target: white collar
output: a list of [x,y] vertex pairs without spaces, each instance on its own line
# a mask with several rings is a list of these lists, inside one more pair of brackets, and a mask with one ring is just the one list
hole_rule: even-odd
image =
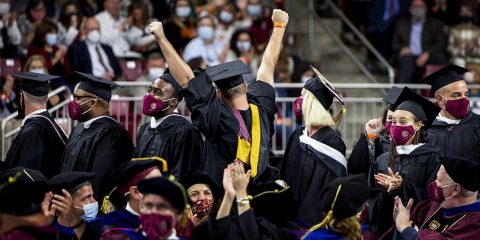
[[48,110],[44,109],[40,109],[38,110],[37,110],[27,115],[22,122],[21,126],[23,126],[25,124],[26,120],[27,120],[32,117],[37,114],[42,113]]
[[[153,117],[151,117],[150,126],[153,129],[157,128],[165,119],[173,115],[171,114],[168,115],[163,117],[157,120]],[[176,109],[172,112],[175,113],[179,113],[177,109]]]
[[443,116],[442,115],[440,112],[436,118],[439,121],[446,122],[444,123],[451,124],[455,124],[455,125],[459,123],[461,121],[460,119],[454,120],[448,118]]
[[136,216],[139,216],[140,214],[134,210],[133,209],[130,205],[128,201],[125,209],[132,214]]
[[100,45],[100,41],[96,43],[93,43],[89,41],[88,41],[86,38],[84,42],[85,42],[87,46],[95,47],[94,48],[98,46],[102,46]]
[[114,119],[108,116],[100,116],[95,118],[94,118],[87,121],[83,123],[85,129],[88,129],[93,122],[99,119],[107,117],[113,119],[114,121]]
[[425,144],[423,143],[419,143],[421,144],[410,144],[406,145],[396,146],[396,152],[400,155],[405,155],[409,154],[417,148]]

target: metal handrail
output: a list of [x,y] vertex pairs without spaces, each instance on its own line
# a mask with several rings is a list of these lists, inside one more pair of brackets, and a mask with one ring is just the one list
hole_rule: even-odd
[[[401,84],[379,83],[332,83],[337,90],[340,89],[388,89],[394,86],[398,87],[402,87],[406,86],[412,89],[429,90],[432,86],[425,84]],[[128,87],[146,87],[151,86],[152,82],[121,81],[117,81],[116,83],[121,86]],[[303,88],[304,83],[274,83],[275,88],[279,88],[296,89]],[[480,89],[480,84],[468,84],[468,89]]]
[[326,0],[326,2],[331,8],[334,12],[335,14],[339,16],[343,23],[345,23],[351,30],[367,48],[380,62],[380,63],[386,67],[388,73],[389,81],[389,82],[393,84],[394,82],[395,77],[395,73],[394,69],[390,64],[377,50],[370,42],[355,26],[343,13],[338,7],[335,3],[332,2],[332,0]]
[[[5,133],[6,125],[7,123],[18,116],[18,111],[16,111],[11,114],[3,119],[1,125],[2,147],[2,157],[0,161],[4,161],[4,159],[6,155],[5,142],[5,138],[9,137],[19,132],[21,128],[22,127],[18,127],[14,129],[7,133]],[[48,94],[48,99],[62,92],[67,92],[65,93],[69,96],[67,98],[58,104],[47,110],[51,113],[56,111],[62,107],[66,106],[70,101],[71,92],[69,88],[65,86],[62,86],[52,91]]]

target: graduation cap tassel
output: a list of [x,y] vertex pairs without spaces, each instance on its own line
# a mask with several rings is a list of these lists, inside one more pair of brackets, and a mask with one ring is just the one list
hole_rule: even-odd
[[116,187],[112,189],[108,195],[103,198],[102,205],[100,211],[104,213],[105,214],[109,213],[109,212],[113,211],[114,205],[109,201],[110,195],[118,188]]
[[301,237],[301,240],[304,240],[309,234],[318,229],[322,227],[327,225],[334,217],[333,216],[333,209],[339,194],[341,189],[342,185],[339,185],[333,201],[332,204],[331,208],[324,219],[320,223],[313,226]]
[[344,114],[345,114],[346,110],[346,106],[344,105],[342,105],[342,109],[341,110],[333,119],[333,120],[337,126],[339,125],[342,119]]

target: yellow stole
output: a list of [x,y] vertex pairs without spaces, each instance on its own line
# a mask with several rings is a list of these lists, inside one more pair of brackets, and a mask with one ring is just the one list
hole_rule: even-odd
[[241,161],[251,166],[251,178],[254,178],[257,174],[258,163],[260,151],[261,132],[260,127],[260,118],[258,108],[255,104],[249,104],[251,110],[252,116],[251,142],[248,141],[242,138],[238,134],[238,141],[237,148],[236,159]]

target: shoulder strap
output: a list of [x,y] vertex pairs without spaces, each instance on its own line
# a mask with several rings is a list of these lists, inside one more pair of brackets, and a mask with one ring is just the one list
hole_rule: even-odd
[[43,115],[36,114],[36,115],[31,116],[31,118],[39,117],[47,120],[51,125],[64,145],[66,145],[66,138],[67,140],[66,134],[61,127],[60,127],[49,118]]

